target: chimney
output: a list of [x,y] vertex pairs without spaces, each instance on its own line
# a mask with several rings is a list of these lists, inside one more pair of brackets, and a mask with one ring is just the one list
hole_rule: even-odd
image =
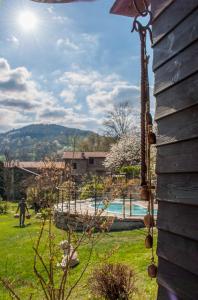
[[81,154],[82,159],[86,159],[85,154],[83,151]]

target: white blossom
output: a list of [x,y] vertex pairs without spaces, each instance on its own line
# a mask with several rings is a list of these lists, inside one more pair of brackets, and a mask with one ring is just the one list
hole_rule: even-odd
[[109,153],[106,158],[104,162],[104,166],[112,171],[117,169],[123,166],[133,165],[137,165],[140,161],[140,140],[136,135],[132,136],[126,135],[119,139],[119,141],[112,145]]

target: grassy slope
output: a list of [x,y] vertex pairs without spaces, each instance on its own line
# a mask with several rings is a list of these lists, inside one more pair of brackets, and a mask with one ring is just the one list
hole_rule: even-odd
[[[144,244],[145,230],[135,230],[130,232],[110,233],[102,238],[95,248],[90,267],[88,269],[83,279],[78,287],[72,295],[71,299],[81,300],[94,299],[89,294],[86,287],[86,282],[92,269],[102,258],[102,254],[110,250],[115,248],[117,249],[110,259],[112,261],[125,263],[133,267],[136,273],[138,293],[135,297],[136,300],[152,300],[156,299],[156,281],[148,278],[146,270],[149,262],[150,252],[144,248]],[[32,246],[39,229],[39,221],[32,218],[31,221],[31,225],[21,229],[16,226],[19,221],[13,218],[13,213],[10,213],[5,216],[0,216],[0,275],[7,276],[15,280],[16,289],[23,296],[22,299],[25,300],[31,289],[28,285],[36,284],[33,273],[32,262]],[[71,272],[71,279],[72,281],[78,276],[87,256],[88,252],[87,246],[83,246],[79,252],[81,264]],[[0,300],[5,300],[10,299],[6,292],[0,286]],[[58,240],[63,239],[63,233],[61,230],[55,229],[56,235]],[[40,300],[42,299],[41,295],[38,291],[34,299]],[[14,211],[14,206],[10,209]]]

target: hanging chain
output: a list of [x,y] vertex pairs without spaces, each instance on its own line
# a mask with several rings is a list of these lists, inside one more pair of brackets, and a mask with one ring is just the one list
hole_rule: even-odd
[[[148,198],[147,186],[148,182],[147,173],[147,166],[146,157],[147,159],[146,150],[147,152],[146,146],[147,142],[146,141],[147,126],[146,125],[147,120],[146,119],[146,115],[150,113],[150,109],[149,102],[149,98],[148,75],[148,59],[146,49],[146,44],[147,32],[149,32],[150,39],[152,43],[152,33],[150,27],[152,18],[152,14],[149,10],[145,0],[144,1],[145,10],[142,13],[139,9],[137,4],[135,0],[133,0],[136,9],[138,14],[134,19],[133,25],[132,32],[135,31],[139,33],[140,40],[141,46],[141,185],[145,194],[144,198]],[[144,17],[149,17],[149,21],[146,25],[142,25],[138,19],[139,14]]]
[[[154,263],[153,235],[154,219],[154,196],[152,191],[151,164],[151,145],[156,143],[156,138],[153,132],[153,124],[152,117],[150,111],[150,101],[149,80],[148,71],[149,57],[147,54],[147,49],[146,45],[147,41],[147,33],[149,36],[151,44],[152,42],[152,33],[151,29],[152,15],[151,11],[150,11],[146,0],[143,0],[144,7],[143,11],[139,9],[138,5],[136,0],[132,0],[137,12],[137,15],[134,19],[132,31],[138,32],[140,38],[141,48],[141,200],[148,200],[148,213],[144,219],[145,224],[148,229],[148,234],[145,241],[146,248],[151,248],[151,264],[148,268],[148,273],[151,278],[156,277],[157,272],[157,268]],[[138,20],[139,16],[148,18],[148,21],[146,25],[144,25]]]

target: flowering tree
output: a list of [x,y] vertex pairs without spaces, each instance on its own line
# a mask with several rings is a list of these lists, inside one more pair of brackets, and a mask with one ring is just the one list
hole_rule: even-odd
[[125,135],[120,138],[118,142],[112,145],[109,153],[106,158],[104,163],[105,167],[113,171],[120,168],[120,167],[130,165],[137,165],[140,161],[140,141],[137,135],[129,136],[130,135]]

